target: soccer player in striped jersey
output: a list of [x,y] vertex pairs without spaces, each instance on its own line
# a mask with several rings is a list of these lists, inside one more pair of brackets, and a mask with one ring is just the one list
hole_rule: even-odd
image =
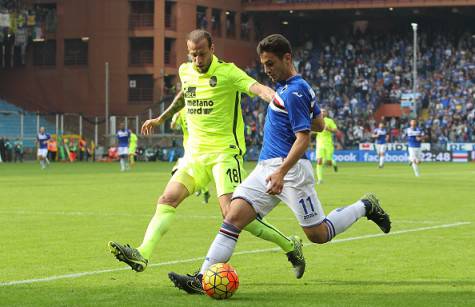
[[421,162],[421,143],[424,138],[424,134],[422,130],[417,126],[417,121],[413,119],[410,122],[410,126],[406,130],[406,135],[408,144],[409,160],[414,172],[415,176],[418,177],[420,176],[419,168],[418,166]]
[[203,293],[201,286],[201,279],[208,267],[216,263],[227,262],[232,255],[242,229],[257,216],[265,216],[282,201],[289,206],[310,241],[322,244],[330,241],[335,236],[343,232],[359,219],[365,216],[377,224],[383,232],[388,233],[390,229],[390,219],[380,206],[377,198],[372,194],[368,194],[351,205],[334,210],[326,217],[314,188],[315,179],[312,166],[306,154],[310,141],[310,132],[313,128],[312,113],[316,111],[318,131],[322,131],[324,127],[324,120],[315,104],[315,94],[306,81],[298,74],[293,64],[290,43],[281,34],[274,34],[265,38],[259,43],[257,50],[266,73],[277,84],[275,97],[268,107],[265,124],[263,145],[256,168],[234,191],[231,206],[224,219],[222,226],[208,251],[199,274],[193,276],[170,273],[169,276],[175,286],[188,292],[198,294]]
[[[136,248],[113,241],[109,242],[110,251],[118,260],[126,263],[138,272],[145,270],[149,260],[160,240],[171,227],[178,207],[187,197],[202,187],[207,186],[213,178],[216,185],[217,197],[223,217],[228,211],[233,191],[246,175],[243,165],[243,156],[245,152],[244,125],[240,102],[242,93],[253,96],[257,96],[270,103],[275,92],[270,88],[259,83],[232,63],[227,63],[214,56],[214,44],[210,33],[203,30],[194,30],[188,35],[187,46],[191,62],[183,63],[178,70],[183,88],[166,111],[156,118],[145,121],[142,127],[142,134],[150,134],[153,128],[162,124],[175,113],[185,108],[189,136],[187,143],[187,158],[184,165],[173,175],[158,201],[155,214],[148,225],[142,244]],[[274,243],[282,249],[296,271],[297,278],[303,273],[304,265],[301,240],[295,236],[287,237],[263,219],[257,218],[246,226],[246,230],[255,236]]]
[[384,158],[386,150],[386,143],[389,139],[389,136],[383,122],[380,122],[378,128],[374,129],[372,136],[375,139],[376,151],[379,156],[379,162],[378,166],[379,168],[383,168],[384,164]]
[[121,171],[123,172],[129,169],[128,157],[129,151],[128,151],[131,132],[130,130],[125,128],[125,123],[120,123],[119,128],[119,129],[116,134],[118,145],[118,154],[120,159],[120,163]]
[[51,137],[50,134],[46,133],[44,127],[40,127],[39,131],[37,135],[37,146],[38,144],[37,156],[40,162],[41,168],[45,169],[49,163],[47,156],[48,151],[47,146],[48,141]]

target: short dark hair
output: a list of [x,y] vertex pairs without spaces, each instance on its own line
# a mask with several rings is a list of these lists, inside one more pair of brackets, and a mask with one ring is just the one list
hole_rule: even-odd
[[197,29],[192,31],[188,34],[188,40],[194,42],[192,43],[197,43],[201,41],[202,39],[206,39],[208,43],[208,45],[210,48],[213,42],[212,37],[210,33],[204,30],[200,29]]
[[290,42],[281,34],[273,34],[266,37],[260,41],[257,47],[257,51],[258,55],[262,54],[264,52],[271,52],[278,56],[281,60],[285,54],[288,53],[292,54],[292,50]]

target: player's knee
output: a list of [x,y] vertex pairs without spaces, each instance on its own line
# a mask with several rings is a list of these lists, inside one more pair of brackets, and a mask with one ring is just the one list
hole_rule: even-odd
[[323,162],[322,159],[318,159],[317,162],[318,165],[322,165]]
[[179,195],[176,195],[168,193],[164,193],[159,197],[157,206],[159,206],[161,204],[165,204],[170,205],[175,207],[179,204],[180,200],[178,196]]
[[320,223],[322,224],[308,228],[304,228],[304,231],[307,237],[310,241],[314,243],[321,244],[328,242],[328,230],[324,223]]
[[328,242],[328,237],[327,235],[320,232],[316,232],[312,233],[308,233],[307,235],[307,238],[313,243],[319,244],[323,244],[327,242]]

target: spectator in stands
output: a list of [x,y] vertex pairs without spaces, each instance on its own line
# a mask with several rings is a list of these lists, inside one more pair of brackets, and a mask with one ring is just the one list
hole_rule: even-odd
[[[318,41],[307,40],[305,44],[295,50],[294,62],[299,71],[313,87],[322,108],[326,108],[342,129],[341,134],[337,135],[337,143],[347,147],[356,147],[358,142],[371,142],[371,132],[376,123],[372,115],[380,103],[400,103],[402,95],[412,93],[412,35],[409,31],[406,35],[385,33],[381,35],[359,33],[347,38],[334,36]],[[469,33],[454,35],[454,33],[424,33],[420,34],[420,59],[418,85],[418,92],[421,93],[417,106],[418,115],[433,143],[464,142],[474,140],[475,94],[475,41]],[[262,128],[252,111],[258,103],[251,99],[243,99],[243,114],[247,124],[252,126],[255,121],[257,132],[252,134],[253,142],[258,144]],[[401,130],[408,125],[407,118],[392,118],[388,125],[392,142],[401,142]],[[257,79],[264,79],[263,73],[258,66],[245,69],[247,73]],[[437,128],[429,129],[433,124],[437,123]]]

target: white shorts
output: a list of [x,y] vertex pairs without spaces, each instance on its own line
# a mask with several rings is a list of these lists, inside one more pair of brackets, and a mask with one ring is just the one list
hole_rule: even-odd
[[128,147],[118,147],[118,155],[120,156],[124,155],[128,155]]
[[419,147],[410,147],[408,148],[409,154],[409,161],[414,162],[416,160],[420,162],[421,160],[421,148]]
[[282,193],[278,195],[271,195],[266,192],[267,188],[266,177],[273,173],[282,163],[283,158],[277,158],[260,161],[252,172],[236,189],[233,194],[233,199],[239,198],[243,199],[253,206],[259,216],[264,217],[282,200],[294,213],[298,221],[302,227],[310,227],[320,224],[326,218],[314,187],[315,182],[312,165],[307,159],[301,159],[292,167],[284,178],[284,185]]
[[379,154],[383,153],[384,154],[386,150],[386,144],[376,144],[376,150],[378,154]]
[[48,149],[44,148],[46,149],[41,149],[40,147],[37,151],[37,156],[45,158],[46,156],[47,158]]

